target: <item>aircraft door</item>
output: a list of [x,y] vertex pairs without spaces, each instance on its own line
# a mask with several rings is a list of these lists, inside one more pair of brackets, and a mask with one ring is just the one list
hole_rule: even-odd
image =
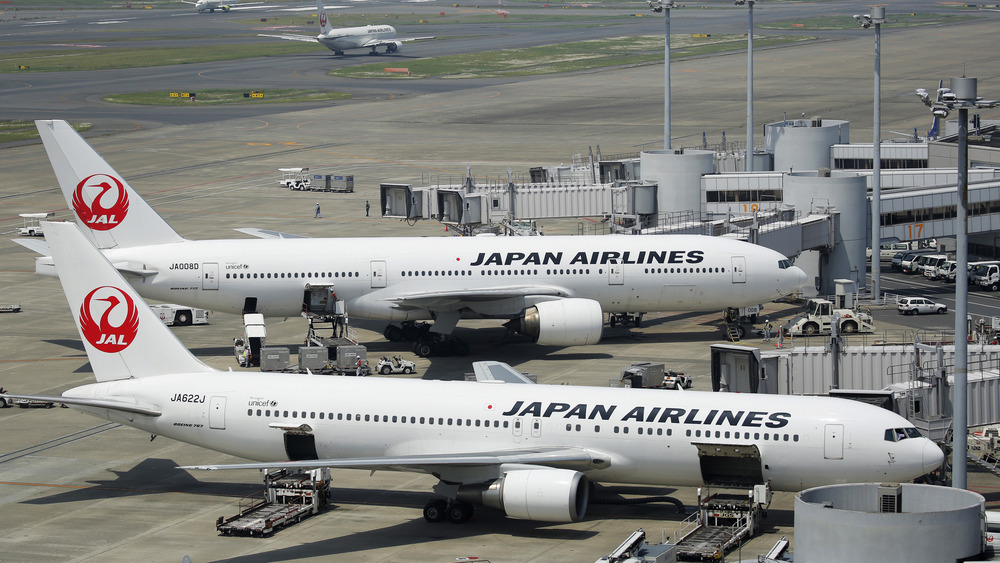
[[732,256],[732,283],[746,283],[746,258],[743,256]]
[[219,268],[218,263],[202,263],[202,290],[218,290],[218,278]]
[[535,418],[531,420],[531,434],[533,438],[539,438],[541,434],[541,423],[540,419]]
[[225,419],[226,396],[214,396],[210,398],[209,415],[209,427],[212,429],[218,429],[223,430],[226,428]]
[[513,420],[512,427],[512,431],[515,441],[519,441],[523,433],[523,420],[519,417]]
[[623,285],[624,281],[624,273],[623,268],[625,267],[621,264],[608,264],[609,270],[609,285]]
[[382,288],[386,287],[386,263],[382,260],[371,260],[371,288]]
[[825,426],[824,455],[825,459],[843,459],[843,425],[833,424],[829,424]]
[[285,432],[284,437],[285,452],[288,457],[289,461],[293,461],[314,460],[318,458],[315,442],[315,436],[309,433],[289,432]]

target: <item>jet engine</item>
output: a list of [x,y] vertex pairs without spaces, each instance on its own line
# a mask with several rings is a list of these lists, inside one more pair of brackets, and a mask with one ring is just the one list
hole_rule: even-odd
[[585,515],[589,499],[589,481],[583,473],[565,469],[539,469],[510,470],[503,477],[481,485],[463,485],[458,492],[458,500],[482,505],[502,510],[509,518],[550,522],[573,522],[581,520]]
[[395,53],[400,51],[402,47],[402,42],[394,41],[386,44],[386,53]]
[[595,344],[600,340],[603,326],[603,312],[599,303],[593,300],[578,298],[568,298],[541,302],[523,312],[520,318],[513,321],[518,332],[535,339],[538,344],[546,345],[567,346]]
[[223,12],[228,13],[231,9],[231,7],[227,5],[222,5],[221,8]]

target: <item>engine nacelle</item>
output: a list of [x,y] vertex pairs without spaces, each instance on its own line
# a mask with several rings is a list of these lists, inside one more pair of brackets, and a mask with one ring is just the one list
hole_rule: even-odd
[[386,53],[395,53],[401,51],[402,47],[402,42],[398,41],[394,41],[386,44]]
[[535,339],[538,344],[545,345],[568,346],[595,344],[601,339],[603,325],[603,312],[599,303],[593,300],[578,298],[543,301],[525,310],[520,319],[519,332]]
[[224,13],[228,13],[231,9],[231,7],[227,5],[225,5],[221,6],[221,8]]
[[549,522],[573,522],[581,520],[585,515],[589,499],[589,487],[587,478],[583,473],[565,469],[525,469],[510,471],[501,478],[481,486],[462,486],[458,493],[458,499],[502,510],[509,518]]

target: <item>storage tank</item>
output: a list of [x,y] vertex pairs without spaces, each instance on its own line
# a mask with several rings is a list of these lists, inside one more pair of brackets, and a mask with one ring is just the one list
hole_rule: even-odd
[[657,213],[670,213],[686,211],[693,211],[697,214],[702,211],[701,176],[714,172],[714,155],[713,151],[695,150],[660,150],[656,151],[643,151],[640,155],[640,169],[643,182],[657,183]]
[[831,167],[831,149],[834,144],[849,144],[849,122],[841,120],[823,119],[815,117],[811,119],[794,119],[765,125],[765,144],[767,152],[774,155],[774,172],[784,172],[802,170],[815,170]]
[[930,562],[963,561],[979,555],[983,548],[984,534],[983,523],[984,497],[968,490],[918,484],[867,483],[826,486],[804,490],[796,495],[794,509],[795,559],[812,563],[840,563],[864,561],[893,562]]

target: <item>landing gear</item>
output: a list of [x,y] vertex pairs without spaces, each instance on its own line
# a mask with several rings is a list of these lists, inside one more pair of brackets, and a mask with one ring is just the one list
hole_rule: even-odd
[[468,344],[464,341],[451,335],[443,335],[435,333],[427,333],[420,338],[415,344],[413,349],[414,353],[421,357],[428,357],[433,355],[440,356],[464,356],[468,354],[469,350]]
[[443,521],[448,515],[448,504],[446,500],[442,499],[433,499],[426,504],[423,510],[423,517],[429,522],[434,523]]
[[429,323],[408,321],[404,321],[398,324],[394,323],[387,325],[383,332],[383,336],[388,340],[393,342],[404,341],[415,341],[428,333],[431,326]]
[[470,520],[474,514],[474,506],[468,503],[461,501],[457,501],[449,502],[444,499],[433,499],[424,506],[423,515],[428,522],[435,523],[447,520],[453,523],[464,523]]
[[344,51],[339,50],[335,50],[334,53],[337,56],[342,56],[344,55]]
[[609,326],[614,327],[619,324],[625,326],[631,323],[637,328],[640,328],[642,323],[642,318],[645,313],[644,312],[634,313],[611,313],[609,316]]

